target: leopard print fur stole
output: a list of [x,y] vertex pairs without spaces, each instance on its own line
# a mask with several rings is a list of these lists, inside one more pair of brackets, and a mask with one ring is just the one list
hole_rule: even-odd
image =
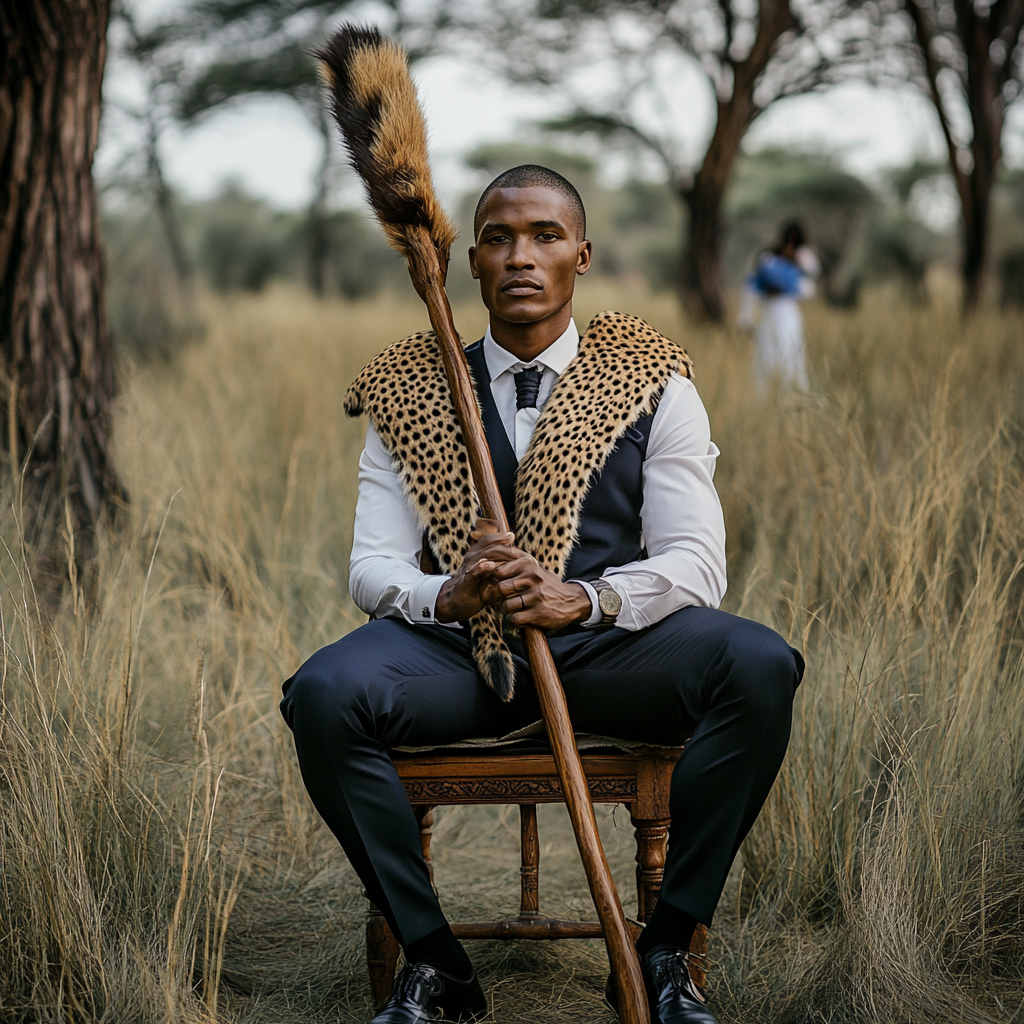
[[[627,428],[654,409],[672,371],[692,378],[692,364],[686,352],[636,317],[614,312],[598,313],[582,336],[578,353],[557,381],[539,417],[531,443],[518,467],[516,491],[517,544],[534,555],[544,567],[561,577],[572,551],[587,491]],[[442,572],[454,574],[471,545],[470,535],[480,507],[469,469],[468,457],[433,332],[419,332],[391,346],[372,359],[345,393],[344,408],[349,417],[367,413],[399,473],[404,491]],[[500,613],[489,606],[470,620],[474,659],[484,680],[505,701],[513,697],[514,669]]]

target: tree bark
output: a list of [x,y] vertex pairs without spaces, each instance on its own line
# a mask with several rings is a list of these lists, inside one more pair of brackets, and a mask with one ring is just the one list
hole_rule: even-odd
[[960,32],[967,59],[967,98],[973,130],[970,146],[972,160],[966,183],[966,190],[969,200],[964,206],[962,275],[964,308],[969,311],[977,306],[983,296],[989,252],[991,194],[1001,156],[1001,137],[1003,122],[1003,107],[991,57],[993,34],[990,19],[980,17],[973,5],[957,0],[955,5]]
[[688,230],[683,253],[681,297],[687,309],[699,319],[720,323],[725,320],[725,289],[722,270],[721,245],[723,232],[722,205],[740,143],[749,123],[749,115],[735,93],[729,103],[720,103],[716,128],[703,162],[691,186],[680,190],[680,197],[688,211]]
[[0,410],[13,469],[27,458],[29,480],[56,483],[69,500],[80,525],[95,523],[106,497],[120,489],[110,463],[110,404],[115,392],[115,365],[104,300],[104,272],[92,168],[99,127],[110,0],[2,0],[0,7],[0,43],[3,49],[0,76],[0,337],[5,385],[0,391]]
[[682,260],[681,295],[685,307],[698,318],[720,323],[725,320],[725,288],[721,258],[722,222],[722,205],[741,142],[747,130],[761,111],[755,100],[755,89],[770,60],[782,35],[798,25],[787,0],[760,0],[757,34],[748,54],[742,61],[730,62],[732,85],[728,98],[718,98],[716,127],[701,166],[690,185],[678,187],[679,194],[689,213],[689,228]]
[[987,277],[989,251],[991,194],[994,183],[998,158],[992,159],[991,147],[978,138],[979,133],[977,126],[971,148],[974,164],[966,182],[969,199],[963,206],[962,236],[963,240],[962,270],[964,310],[969,312],[977,307],[982,298]]

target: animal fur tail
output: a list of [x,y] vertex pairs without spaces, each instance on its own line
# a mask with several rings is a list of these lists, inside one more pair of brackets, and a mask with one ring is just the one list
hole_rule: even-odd
[[410,254],[408,228],[425,226],[446,267],[450,248],[458,233],[434,193],[428,158],[425,123],[408,70],[407,53],[375,29],[346,25],[339,29],[323,47],[313,52],[320,63],[322,77],[331,92],[333,112],[352,164],[362,179],[371,205],[392,247],[407,258]]

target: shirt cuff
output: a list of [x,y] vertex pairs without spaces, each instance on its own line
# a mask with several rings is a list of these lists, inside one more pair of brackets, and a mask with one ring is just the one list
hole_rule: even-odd
[[409,593],[409,608],[411,616],[411,621],[415,624],[429,624],[457,628],[461,628],[459,623],[440,623],[436,621],[435,614],[436,601],[443,586],[451,577],[447,575],[424,575],[422,579],[411,587]]
[[570,579],[565,582],[575,583],[583,587],[589,596],[591,603],[591,613],[589,617],[580,624],[585,628],[589,628],[600,624],[603,618],[603,614],[600,608],[597,591],[589,582],[579,579]]

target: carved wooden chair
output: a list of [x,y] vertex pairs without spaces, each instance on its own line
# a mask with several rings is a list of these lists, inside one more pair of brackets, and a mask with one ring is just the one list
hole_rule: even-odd
[[[539,852],[537,804],[563,801],[561,786],[552,754],[485,750],[450,750],[425,754],[395,755],[395,763],[419,822],[423,853],[433,876],[430,846],[435,807],[442,805],[517,804],[521,815],[521,888],[518,917],[487,921],[451,923],[456,937],[468,939],[533,939],[602,938],[601,923],[553,920],[542,916],[539,907]],[[682,749],[677,748],[647,748],[634,753],[606,749],[580,753],[594,803],[622,803],[628,807],[636,838],[638,911],[633,929],[636,937],[654,910],[665,866],[671,773]],[[366,928],[367,961],[373,1000],[378,1006],[388,997],[395,976],[400,948],[381,912],[371,903]],[[695,954],[706,953],[706,930],[699,925],[690,949]],[[703,986],[704,971],[691,965],[694,981]]]

